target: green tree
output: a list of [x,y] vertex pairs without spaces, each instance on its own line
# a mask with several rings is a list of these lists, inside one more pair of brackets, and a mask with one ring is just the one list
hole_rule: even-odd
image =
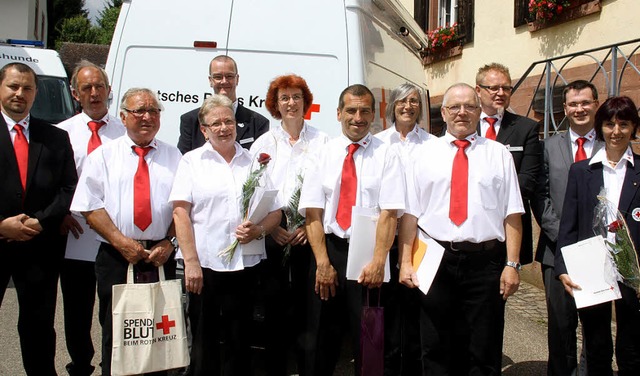
[[87,17],[88,13],[84,8],[85,4],[85,0],[47,0],[48,18],[48,45],[53,46],[55,41],[56,45],[61,30],[63,21],[68,18],[81,15]]
[[91,25],[91,23],[86,15],[78,15],[74,17],[63,19],[59,31],[59,36],[55,43],[56,45],[56,49],[59,50],[63,42],[92,43],[96,43],[97,37],[97,31],[95,27]]
[[120,7],[112,7],[114,6],[106,8],[100,12],[100,16],[97,21],[98,25],[96,29],[97,38],[95,43],[102,44],[110,44],[113,36],[114,31],[118,18],[120,11]]

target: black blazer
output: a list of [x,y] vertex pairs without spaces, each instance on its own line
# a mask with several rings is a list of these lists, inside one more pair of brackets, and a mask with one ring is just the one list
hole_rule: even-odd
[[[601,163],[589,165],[588,159],[574,164],[570,168],[563,210],[558,237],[558,246],[555,256],[555,264],[556,276],[567,273],[566,267],[560,249],[564,246],[595,236],[592,227],[594,209],[598,202],[597,196],[604,185],[602,173],[603,168]],[[635,167],[628,163],[626,173],[621,192],[618,208],[628,225],[631,237],[637,250],[640,238],[640,223],[632,218],[633,209],[640,207],[640,195],[638,191],[640,184],[640,156],[634,154]]]
[[[269,120],[263,116],[238,104],[235,116],[237,124],[236,129],[236,141],[243,147],[248,150],[257,138],[269,130]],[[197,108],[184,114],[180,118],[180,134],[177,147],[182,154],[202,146],[205,142],[204,136],[200,130],[200,125],[198,119],[198,113],[201,108]]]
[[[542,161],[542,149],[538,134],[538,123],[528,118],[505,111],[500,126],[496,141],[509,146],[516,170],[525,209],[522,219],[523,233],[520,254],[520,264],[527,264],[533,262],[533,241],[531,215],[529,200],[533,198],[537,185],[537,181]],[[480,134],[480,128],[478,124],[478,134]]]
[[0,250],[10,250],[19,247],[49,247],[51,240],[59,237],[59,228],[62,218],[68,213],[75,188],[78,179],[71,145],[67,132],[38,119],[31,117],[29,127],[29,154],[26,191],[24,198],[12,141],[4,117],[0,116],[0,169],[3,177],[0,186],[0,220],[23,213],[38,219],[43,228],[42,232],[31,240],[26,242],[12,242],[0,241]]

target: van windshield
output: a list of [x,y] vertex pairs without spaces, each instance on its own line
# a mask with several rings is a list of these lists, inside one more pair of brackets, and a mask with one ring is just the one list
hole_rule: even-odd
[[58,77],[42,76],[38,76],[38,90],[31,112],[33,116],[46,121],[52,124],[56,124],[69,118],[74,115],[74,109],[69,86],[66,80]]

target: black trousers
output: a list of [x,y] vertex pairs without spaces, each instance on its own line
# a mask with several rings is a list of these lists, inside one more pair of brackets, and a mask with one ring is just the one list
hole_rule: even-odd
[[[189,293],[189,316],[193,339],[191,351],[191,363],[188,374],[195,376],[206,375],[221,375],[221,367],[223,375],[244,376],[251,375],[250,328],[253,310],[253,293],[257,287],[258,275],[257,266],[238,271],[228,272],[217,272],[203,267],[203,289],[200,295]],[[224,346],[220,345],[222,339]]]
[[310,278],[309,274],[312,251],[309,245],[300,245],[291,248],[289,257],[285,262],[283,250],[285,247],[278,245],[270,235],[266,240],[267,259],[261,262],[260,285],[265,308],[266,354],[265,358],[267,375],[272,376],[283,376],[288,375],[287,368],[289,353],[293,350],[297,365],[297,374],[305,376],[306,360],[306,354],[309,350],[310,335],[307,331],[307,307],[311,292],[309,284]]
[[[351,349],[354,359],[354,375],[359,376],[361,368],[360,345],[360,331],[362,307],[366,289],[355,281],[346,279],[346,269],[348,249],[348,242],[334,235],[328,234],[326,238],[326,246],[329,259],[337,273],[338,279],[338,285],[336,289],[336,296],[322,302],[318,294],[313,293],[309,310],[309,330],[316,339],[310,353],[315,355],[308,361],[308,375],[321,376],[329,376],[333,375],[342,347],[342,340],[345,333],[351,333]],[[316,268],[315,259],[313,259],[311,274],[315,282],[315,272]]]
[[578,370],[577,351],[576,345],[577,337],[576,332],[578,325],[578,312],[576,308],[575,301],[565,290],[563,284],[555,276],[555,269],[547,265],[542,265],[542,270],[548,316],[548,352],[547,375],[552,376],[556,376],[575,375],[579,374]]
[[457,375],[500,375],[504,324],[504,313],[505,303],[499,293],[500,277],[504,267],[506,252],[504,243],[496,242],[495,248],[489,250],[457,251],[446,249],[441,263],[429,292],[421,298],[420,327],[423,367],[422,376]]
[[[102,376],[111,376],[111,364],[113,339],[112,332],[112,286],[118,284],[122,284],[126,283],[127,276],[128,262],[116,249],[109,244],[105,243],[101,243],[95,264],[95,269],[99,302],[99,319],[102,329]],[[163,265],[166,279],[175,279],[176,275],[176,263],[174,258],[170,257],[168,261]],[[158,269],[151,264],[142,261],[134,266],[134,272],[137,276],[143,273],[151,273]],[[152,375],[165,375],[167,372],[157,372]]]
[[[54,323],[59,272],[64,252],[64,237],[56,238],[48,237],[54,241],[42,242],[35,240],[24,242],[15,242],[8,247],[4,241],[0,244],[0,254],[3,260],[0,264],[0,304],[2,301],[10,279],[12,278],[16,290],[19,307],[18,332],[24,368],[28,376],[44,376],[57,375],[55,368],[55,360],[56,334],[54,328]],[[2,335],[10,335],[7,331]]]
[[92,374],[95,367],[90,364],[95,353],[91,336],[91,331],[96,291],[96,285],[95,262],[65,259],[62,265],[60,280],[64,309],[64,324],[66,344],[71,361],[66,367],[70,376],[88,376]]

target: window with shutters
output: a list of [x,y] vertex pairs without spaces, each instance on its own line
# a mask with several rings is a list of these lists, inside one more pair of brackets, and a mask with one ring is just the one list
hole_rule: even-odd
[[[436,58],[431,57],[426,59],[426,63],[437,61],[460,54],[462,50],[460,46],[473,41],[474,16],[474,0],[414,0],[414,19],[423,29],[428,36],[447,28],[455,27],[454,31],[455,37],[453,41],[449,41],[447,45],[446,51],[438,51]],[[426,53],[433,55],[432,50]],[[451,54],[450,50],[454,50]]]

